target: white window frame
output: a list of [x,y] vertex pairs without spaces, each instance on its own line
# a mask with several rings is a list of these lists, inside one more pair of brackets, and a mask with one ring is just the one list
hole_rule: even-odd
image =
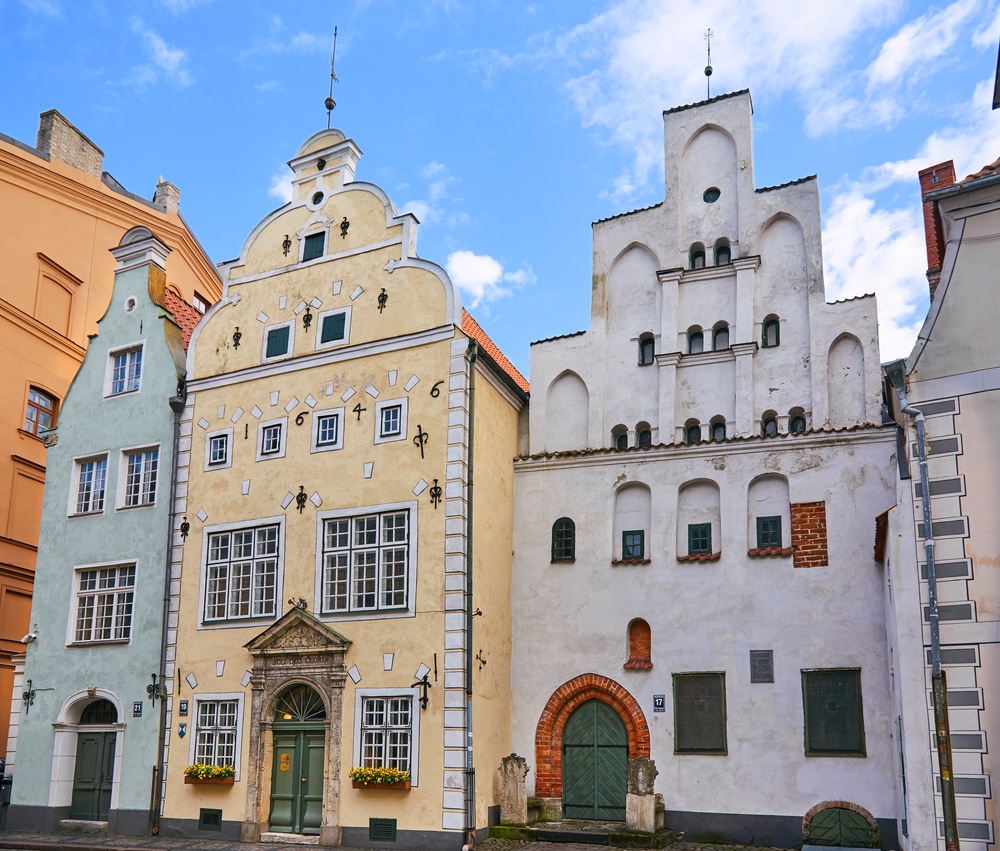
[[[342,449],[344,445],[345,407],[336,408],[313,412],[312,419],[311,452],[315,453]],[[331,443],[319,444],[319,426],[321,418],[333,416],[338,417],[337,440]]]
[[[295,332],[295,320],[291,320],[286,322],[272,324],[265,326],[263,335],[261,353],[261,363],[274,362],[285,359],[292,356],[294,352]],[[288,327],[289,331],[288,346],[285,352],[279,355],[267,356],[267,349],[268,339],[270,332],[282,327]]]
[[[285,519],[284,515],[270,517],[256,518],[243,521],[208,526],[203,529],[199,593],[199,618],[198,629],[243,628],[250,624],[276,620],[280,613],[282,599],[285,526]],[[209,542],[212,534],[252,529],[258,529],[267,526],[278,526],[274,602],[274,612],[270,614],[252,615],[241,617],[208,620],[207,615],[207,606],[209,554]]]
[[[73,471],[67,509],[68,516],[87,516],[103,514],[107,509],[109,501],[109,488],[110,478],[108,474],[108,468],[110,464],[110,456],[108,452],[103,452],[90,455],[81,456],[73,459]],[[102,505],[99,509],[83,511],[78,510],[78,504],[79,488],[83,465],[87,463],[101,461],[105,461],[105,484]]]
[[[228,428],[205,433],[204,458],[204,470],[207,471],[231,468],[234,445],[233,442],[234,432],[233,428]],[[226,457],[222,462],[211,463],[211,450],[212,438],[226,437]]]
[[419,701],[420,693],[418,688],[382,688],[364,689],[358,688],[355,692],[353,759],[352,766],[362,766],[362,743],[363,699],[367,697],[411,697],[411,707],[410,778],[411,786],[417,786],[419,778],[418,774],[420,752],[419,748],[421,711]]
[[[410,617],[414,616],[417,581],[417,501],[412,501],[317,512],[316,573],[314,596],[316,613],[322,620],[347,620]],[[403,511],[408,511],[408,528],[406,582],[406,606],[394,608],[384,608],[378,605],[374,608],[364,609],[349,609],[345,611],[326,611],[324,604],[324,590],[326,561],[325,544],[325,525],[328,520],[352,519],[365,516],[386,514]],[[353,549],[348,551],[348,598],[351,594],[350,585],[353,573],[350,555]],[[380,541],[375,548],[379,552],[382,546]],[[375,594],[380,594],[382,590],[377,588]]]
[[[125,448],[121,450],[118,467],[117,494],[116,509],[127,510],[156,507],[161,492],[159,479],[162,467],[159,444],[135,447]],[[139,501],[133,505],[126,504],[128,494],[129,456],[137,454],[144,454],[153,451],[157,452],[157,468],[153,484],[154,492],[154,499],[150,502]],[[140,474],[140,499],[147,486],[147,478],[144,472]]]
[[[285,455],[288,427],[288,417],[284,417],[266,421],[262,421],[258,423],[258,429],[256,447],[256,461],[265,461],[277,458],[283,458]],[[280,427],[279,447],[276,451],[264,453],[263,448],[264,437],[266,429],[274,426]]]
[[[346,306],[320,312],[317,316],[317,322],[315,342],[315,349],[321,350],[348,345],[350,340],[351,320],[351,315],[352,311],[351,306]],[[321,341],[323,322],[325,318],[337,314],[344,314],[345,318],[344,335],[342,339],[324,342]]]
[[[139,577],[138,560],[125,560],[79,565],[74,565],[73,592],[67,625],[66,646],[123,645],[130,645],[132,641],[133,629],[136,623],[136,611],[137,589]],[[116,598],[113,604],[112,618],[118,617],[118,594],[130,593],[128,633],[127,637],[95,638],[77,639],[76,635],[80,609],[80,599],[86,594],[81,588],[81,581],[85,572],[120,568],[130,568],[134,571],[132,587],[116,585],[112,588],[106,589],[95,588],[87,591],[86,596],[98,597],[103,591],[107,591]],[[96,604],[91,615],[91,631],[96,618]]]
[[[379,444],[398,441],[406,439],[408,429],[407,428],[408,398],[404,396],[396,399],[386,399],[375,404],[375,422],[374,443]],[[382,435],[382,410],[393,407],[400,407],[400,429],[398,434]]]
[[235,781],[239,781],[241,773],[240,759],[244,717],[244,695],[241,691],[231,693],[213,693],[197,694],[192,697],[192,710],[188,716],[188,734],[190,738],[189,745],[188,765],[197,762],[198,730],[198,722],[200,714],[200,708],[199,704],[226,701],[237,701],[234,752]]
[[[136,341],[136,342],[109,350],[107,359],[104,392],[105,398],[115,398],[130,395],[141,391],[142,381],[145,366],[144,341]],[[125,389],[113,393],[114,379],[114,364],[115,358],[122,355],[126,355],[126,388],[128,384],[128,363],[127,356],[133,352],[139,352],[141,356],[137,386],[133,389]]]

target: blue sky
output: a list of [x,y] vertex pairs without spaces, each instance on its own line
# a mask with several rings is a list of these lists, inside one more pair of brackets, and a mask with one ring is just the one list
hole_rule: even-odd
[[952,158],[961,177],[1000,157],[1000,116],[990,109],[1000,30],[1000,0],[959,0],[939,5],[882,0],[801,3],[793,0],[545,0],[364,0],[274,3],[252,0],[0,0],[0,73],[6,84],[0,108],[0,132],[34,145],[39,112],[56,107],[105,151],[105,167],[125,188],[149,198],[160,175],[181,188],[181,212],[215,262],[235,257],[254,224],[282,201],[288,161],[310,134],[325,126],[332,28],[338,25],[334,123],[364,151],[356,177],[382,185],[398,207],[420,217],[418,253],[448,268],[467,305],[514,363],[527,375],[530,341],[589,327],[592,221],[663,200],[662,110],[705,98],[705,30],[712,28],[712,95],[750,87],[755,110],[755,183],[763,187],[818,173],[824,218],[824,260],[828,300],[877,292],[883,361],[908,354],[928,304],[917,170]]

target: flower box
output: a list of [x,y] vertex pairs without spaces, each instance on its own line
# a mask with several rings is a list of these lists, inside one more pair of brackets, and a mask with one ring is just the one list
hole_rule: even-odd
[[411,790],[411,781],[406,781],[390,783],[364,783],[356,780],[352,780],[353,788],[360,789],[395,790]]
[[192,776],[184,776],[184,784],[203,785],[233,785],[235,779],[233,776],[223,777],[214,777],[200,778]]

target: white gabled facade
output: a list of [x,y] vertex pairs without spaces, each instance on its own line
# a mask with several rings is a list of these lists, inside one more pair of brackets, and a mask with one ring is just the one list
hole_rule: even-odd
[[875,298],[825,303],[818,190],[815,177],[760,190],[754,186],[750,95],[744,91],[665,112],[665,201],[594,224],[592,325],[588,331],[538,342],[532,347],[529,453],[515,461],[515,548],[513,582],[513,748],[529,759],[528,791],[561,806],[566,817],[624,818],[625,759],[645,755],[655,760],[668,826],[697,838],[790,846],[831,818],[849,829],[879,833],[883,847],[909,846],[898,830],[898,749],[890,707],[891,663],[888,659],[882,569],[873,556],[875,517],[893,506],[895,436],[883,423]]

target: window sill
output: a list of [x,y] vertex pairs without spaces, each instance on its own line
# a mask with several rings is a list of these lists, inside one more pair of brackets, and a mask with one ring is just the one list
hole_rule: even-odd
[[721,557],[721,551],[711,553],[688,554],[684,555],[678,554],[676,558],[678,562],[711,562],[718,561]]
[[789,557],[793,554],[791,547],[784,548],[782,547],[766,547],[764,548],[753,548],[749,549],[747,555],[751,558],[762,558]]
[[639,559],[612,559],[611,563],[613,566],[622,565],[645,565],[651,563],[651,559],[645,558],[641,558]]
[[570,564],[575,563],[575,558],[564,558],[560,559],[552,559],[549,564]]
[[130,511],[138,509],[149,508],[154,508],[156,505],[156,503],[141,503],[143,504],[131,505],[124,505],[116,507],[116,511]]
[[375,790],[411,790],[411,781],[392,783],[363,783],[352,780],[352,785],[354,789]]
[[653,667],[653,663],[648,659],[631,659],[625,663],[624,662],[623,668],[627,670],[651,670]]
[[43,442],[43,439],[41,437],[34,433],[18,427],[18,432],[21,437],[25,438],[29,438],[35,440],[39,442]]
[[201,778],[185,776],[184,783],[188,785],[222,785],[229,786],[233,785],[235,781],[235,777],[215,777]]
[[139,388],[131,390],[127,390],[116,393],[108,393],[104,398],[110,399],[111,398],[118,398],[131,395],[136,394],[140,392]]
[[122,639],[98,639],[86,641],[74,641],[67,644],[66,647],[93,647],[113,645],[122,646],[128,646],[131,642],[130,638]]
[[76,512],[66,515],[70,518],[86,517],[103,515],[105,512],[104,508],[100,510],[93,511],[87,512]]

